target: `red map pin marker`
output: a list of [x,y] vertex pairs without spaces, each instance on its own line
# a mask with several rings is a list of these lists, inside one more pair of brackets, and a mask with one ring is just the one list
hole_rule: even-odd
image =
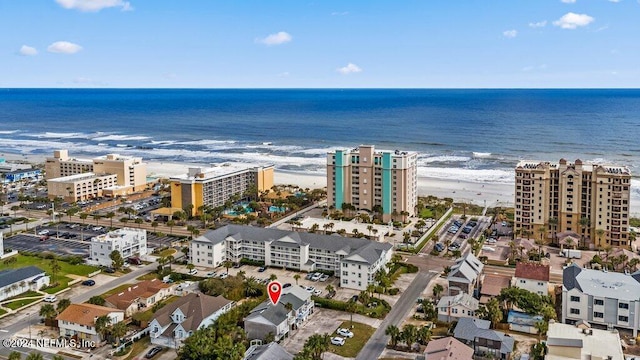
[[281,284],[277,281],[271,281],[267,286],[268,294],[272,303],[274,306],[278,304],[280,298],[282,293],[282,288]]

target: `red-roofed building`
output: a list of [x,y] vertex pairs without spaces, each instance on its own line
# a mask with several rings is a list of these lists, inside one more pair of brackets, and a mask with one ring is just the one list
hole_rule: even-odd
[[550,275],[549,271],[550,269],[549,265],[544,265],[532,262],[519,262],[516,264],[515,279],[515,286],[518,288],[524,289],[537,294],[547,296],[548,292],[549,281]]
[[172,291],[171,285],[162,282],[156,279],[152,279],[133,284],[123,291],[112,295],[105,299],[107,305],[124,311],[127,317],[131,316],[132,314],[141,310],[145,310],[159,301],[171,295]]
[[428,343],[423,355],[423,360],[469,360],[473,359],[474,350],[460,341],[452,337],[446,337],[444,338],[432,340]]

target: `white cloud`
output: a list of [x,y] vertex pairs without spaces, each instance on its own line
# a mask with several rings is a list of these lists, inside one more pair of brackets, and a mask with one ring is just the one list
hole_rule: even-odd
[[64,41],[59,41],[53,43],[47,47],[47,51],[53,53],[74,54],[82,50],[82,46],[70,42]]
[[23,56],[33,56],[38,54],[38,52],[36,48],[30,46],[24,45],[22,45],[19,51],[19,54]]
[[91,78],[87,77],[80,77],[73,79],[73,83],[78,85],[85,86],[106,86],[109,84],[108,83],[101,81],[95,80]]
[[349,63],[345,66],[337,69],[336,71],[344,75],[349,75],[349,74],[362,72],[362,69],[358,66],[352,63]]
[[58,4],[64,8],[69,9],[76,9],[80,11],[89,12],[97,12],[105,8],[120,7],[122,11],[130,11],[134,9],[129,2],[121,0],[55,0]]
[[523,68],[522,69],[523,72],[528,72],[536,70],[544,70],[548,67],[547,66],[546,64],[540,64],[542,65],[534,66],[527,66]]
[[334,16],[345,16],[349,14],[348,10],[343,12],[332,12],[331,15]]
[[261,39],[257,39],[256,42],[264,44],[268,46],[276,45],[280,45],[292,41],[292,37],[289,33],[282,31],[277,33],[268,35],[267,37]]
[[622,0],[610,0],[608,1],[614,3],[618,3]]
[[575,29],[578,27],[586,26],[595,20],[594,18],[588,15],[584,14],[578,14],[569,12],[553,23],[555,26],[559,26],[563,29]]
[[503,36],[507,38],[514,38],[516,37],[518,33],[517,30],[508,30],[503,32]]
[[577,1],[575,0],[561,0],[561,2],[566,3],[574,3]]
[[276,76],[283,78],[289,77],[290,75],[290,73],[288,72],[284,72],[280,73]]
[[529,27],[536,28],[545,27],[547,25],[547,21],[545,20],[537,22],[531,22],[529,23]]

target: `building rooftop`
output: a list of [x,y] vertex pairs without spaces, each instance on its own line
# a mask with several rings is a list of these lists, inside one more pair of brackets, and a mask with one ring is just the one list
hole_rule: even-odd
[[549,348],[549,356],[545,359],[552,359],[557,360],[569,358],[567,357],[555,354],[554,348],[559,347],[581,348],[581,359],[622,360],[624,359],[620,337],[617,331],[612,331],[588,328],[584,329],[571,325],[550,321],[547,333],[547,345]]
[[114,294],[104,299],[120,310],[125,310],[139,298],[148,298],[158,293],[162,289],[170,288],[170,284],[166,284],[157,279],[150,280],[146,280],[131,286],[122,292]]
[[477,310],[479,306],[478,300],[474,298],[470,295],[466,293],[460,293],[454,296],[443,296],[439,301],[437,305],[438,308],[454,307],[455,306],[460,305],[472,310]]
[[56,318],[56,320],[61,320],[86,326],[94,326],[96,318],[107,315],[114,312],[118,312],[122,313],[122,311],[116,309],[90,304],[82,303],[84,304],[71,304],[61,313]]
[[99,178],[104,176],[106,175],[98,175],[94,173],[90,172],[86,173],[84,173],[60,177],[48,180],[50,182],[63,182],[76,181],[90,179],[95,178]]
[[482,271],[485,266],[470,252],[463,257],[456,260],[455,264],[451,267],[451,271],[449,272],[448,279],[457,281],[462,282],[466,282],[470,283],[477,279],[477,278]]
[[559,169],[559,165],[568,165],[570,166],[581,165],[583,170],[592,172],[593,171],[599,171],[611,174],[630,175],[631,173],[628,167],[612,164],[584,163],[579,159],[575,160],[574,164],[567,163],[563,158],[558,162],[554,162],[530,160],[520,160],[516,166],[516,169],[524,169],[528,170],[539,169],[543,169],[547,167],[551,169]]
[[[0,288],[16,283],[37,275],[45,273],[45,271],[35,266],[30,266],[16,269],[9,269],[0,271]],[[2,237],[0,237],[1,242]]]
[[126,227],[124,228],[116,229],[109,232],[105,234],[98,235],[90,239],[93,242],[110,242],[116,239],[120,239],[129,236],[141,235],[146,235],[146,230],[142,229],[130,228]]
[[537,263],[531,262],[518,262],[516,265],[515,276],[516,278],[529,279],[541,281],[549,281],[550,276],[549,269],[550,269],[549,265],[545,265]]
[[273,165],[269,165],[261,166],[253,164],[239,163],[222,163],[220,164],[214,164],[210,167],[190,167],[188,173],[171,177],[172,180],[188,180],[205,181],[243,173],[252,170],[273,167]]
[[366,239],[356,238],[282,230],[274,228],[264,228],[248,226],[234,225],[228,225],[215,230],[209,231],[194,240],[196,242],[201,242],[215,244],[222,242],[228,239],[239,241],[245,239],[249,239],[253,241],[273,242],[278,244],[278,246],[290,246],[294,247],[308,245],[312,248],[323,249],[345,255],[344,259],[351,261],[372,264],[376,262],[385,251],[391,251],[392,244],[376,242]]
[[640,297],[640,284],[637,280],[640,276],[640,271],[630,275],[614,272],[607,272],[596,270],[581,268],[574,263],[563,270],[563,288],[569,290],[576,288],[586,294],[597,297],[606,298],[613,298],[625,301],[637,301]]
[[453,337],[443,337],[445,338],[436,339],[429,341],[423,354],[424,354],[425,360],[468,360],[473,359],[473,349]]
[[503,288],[506,288],[510,286],[511,280],[509,277],[495,274],[485,274],[482,283],[480,294],[490,296],[498,296]]
[[[181,324],[185,331],[195,331],[206,317],[208,317],[228,304],[232,302],[221,296],[214,297],[198,293],[190,293],[163,307],[155,313],[154,318],[162,326],[172,323],[171,316],[176,309],[180,308],[180,311],[185,315],[185,319]],[[171,332],[171,326],[162,334],[167,334]]]
[[311,298],[311,294],[298,285],[294,285],[282,290],[283,294],[279,300],[277,305],[273,306],[269,300],[263,302],[254,308],[246,318],[248,320],[254,320],[257,318],[262,318],[273,324],[279,324],[286,320],[290,310],[286,310],[285,304],[290,303],[294,311],[297,311],[305,302]]
[[245,356],[243,360],[293,360],[294,356],[286,351],[282,346],[274,342],[263,345],[252,346],[245,352]]
[[464,318],[460,318],[454,330],[454,338],[466,341],[473,341],[477,338],[492,340],[501,342],[501,347],[500,352],[503,354],[507,354],[512,352],[515,344],[514,338],[511,337],[501,332],[495,330],[491,330],[490,327],[491,321],[486,320],[462,317]]

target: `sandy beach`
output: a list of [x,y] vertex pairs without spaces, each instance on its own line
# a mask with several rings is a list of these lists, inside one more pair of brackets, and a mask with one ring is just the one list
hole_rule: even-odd
[[[418,194],[422,196],[433,195],[441,198],[450,197],[457,201],[473,203],[477,205],[493,207],[495,206],[512,207],[514,199],[514,183],[482,183],[460,180],[455,181],[429,177],[418,177]],[[275,170],[274,180],[275,184],[294,184],[304,188],[321,188],[326,187],[326,177],[322,174],[313,174],[291,171]],[[206,167],[208,164],[179,163],[171,162],[147,162],[148,176],[153,177],[164,178],[186,173],[189,167]],[[26,161],[33,163],[44,163],[46,156],[38,155],[0,154],[0,157],[13,161],[15,160]],[[636,217],[640,216],[640,202],[632,197],[631,216]],[[92,156],[84,156],[78,155],[76,156],[89,158]]]

